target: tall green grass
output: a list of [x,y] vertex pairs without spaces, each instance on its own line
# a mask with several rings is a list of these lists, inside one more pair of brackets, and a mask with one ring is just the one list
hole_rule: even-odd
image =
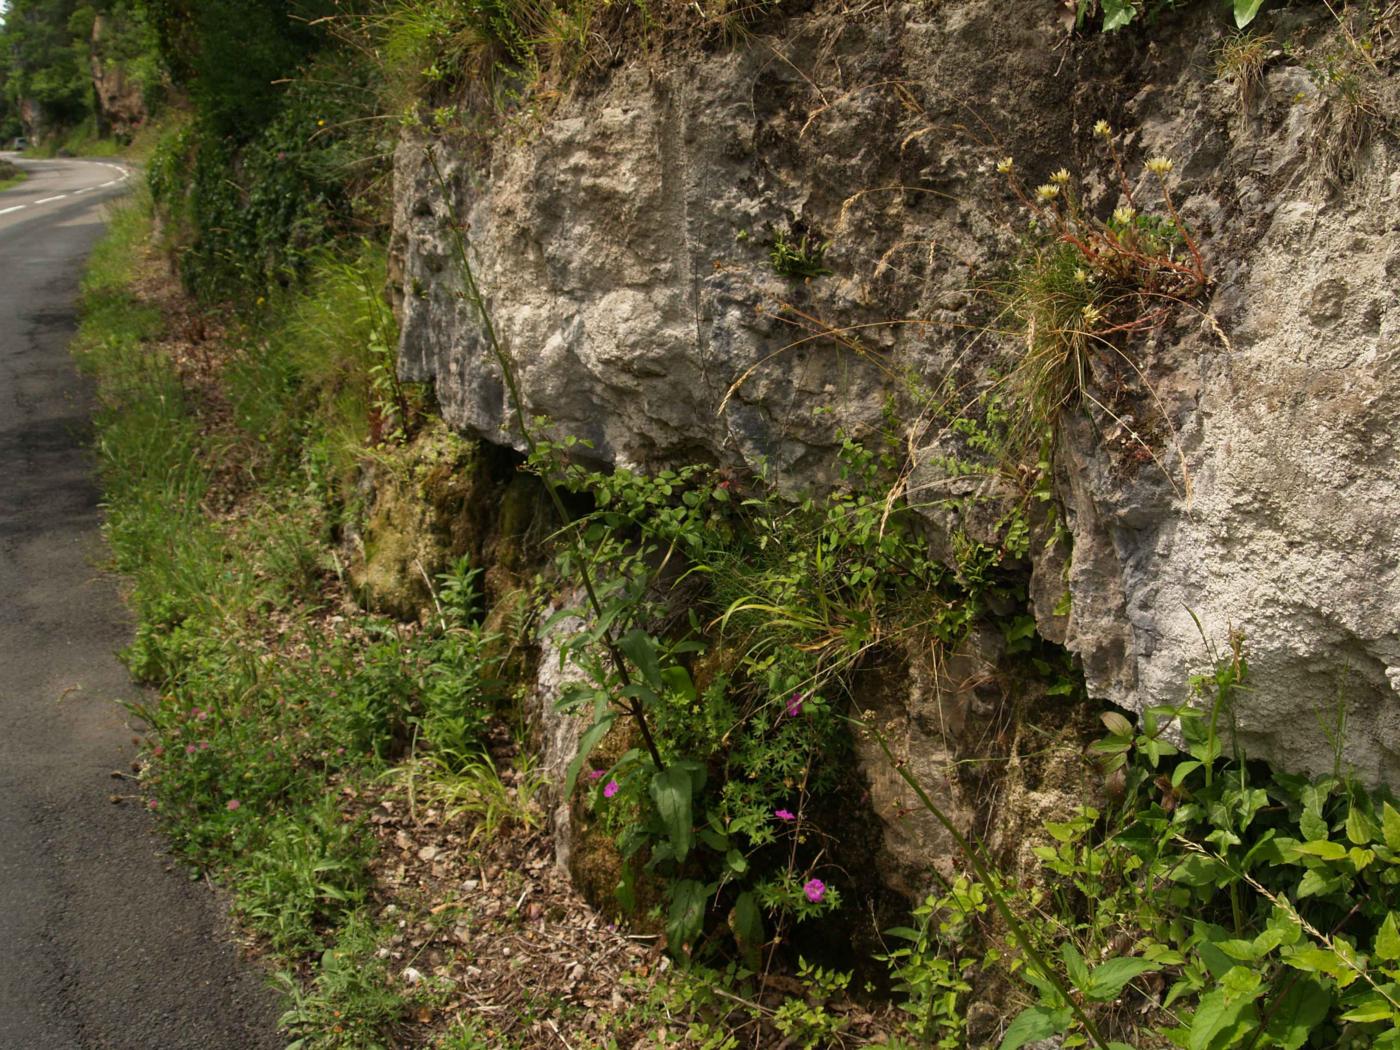
[[[113,566],[128,576],[138,629],[124,656],[134,675],[157,688],[134,712],[147,726],[148,764],[143,779],[152,806],[177,849],[192,863],[219,875],[233,890],[234,910],[284,967],[292,1002],[283,1023],[308,1047],[385,1045],[408,995],[372,964],[380,933],[365,911],[373,840],[358,821],[343,818],[337,790],[378,779],[419,740],[471,755],[494,696],[470,599],[438,631],[412,632],[366,615],[336,628],[318,615],[335,570],[332,523],[373,444],[403,433],[407,409],[403,391],[386,370],[396,333],[379,291],[384,282],[384,253],[368,247],[317,260],[306,285],[233,312],[224,337],[190,343],[171,339],[164,316],[135,292],[141,268],[150,265],[150,207],[139,199],[114,212],[82,285],[83,320],[73,353],[96,387],[96,452]],[[314,980],[305,990],[293,975],[310,962]],[[470,594],[460,579],[453,593]]]

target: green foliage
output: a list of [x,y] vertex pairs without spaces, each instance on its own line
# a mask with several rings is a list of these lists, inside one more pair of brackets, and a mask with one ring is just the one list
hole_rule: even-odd
[[[1271,772],[1229,752],[1232,707],[1248,677],[1240,640],[1210,673],[1192,679],[1192,703],[1145,711],[1138,726],[1115,712],[1103,716],[1110,734],[1095,746],[1109,772],[1124,779],[1122,799],[1109,814],[1086,807],[1069,820],[1045,825],[1051,841],[1034,849],[1043,866],[1041,886],[1033,891],[959,879],[948,895],[932,897],[917,913],[921,927],[890,932],[911,944],[887,956],[923,1039],[933,1039],[925,1018],[933,1018],[956,1046],[958,997],[989,972],[1021,976],[1035,999],[1007,1027],[1000,1046],[1006,1050],[1052,1036],[1109,1047],[1171,1044],[1201,1050],[1241,1050],[1252,1047],[1395,1047],[1400,1019],[1400,813],[1388,801],[1339,776],[1314,778]],[[1059,960],[1049,968],[1020,955],[985,919],[984,899],[1007,902],[1025,921],[1042,959]]]
[[[563,708],[593,714],[566,791],[605,737],[639,716],[612,698],[635,700],[661,763],[640,746],[628,749],[591,773],[589,794],[596,817],[615,835],[626,865],[617,896],[631,907],[639,872],[661,877],[669,898],[668,941],[687,956],[715,951],[724,943],[749,960],[785,928],[842,908],[838,878],[824,879],[815,845],[829,832],[820,813],[840,813],[851,740],[843,715],[858,689],[858,667],[903,637],[934,645],[954,645],[975,621],[1024,604],[1024,580],[1003,562],[1017,556],[966,540],[957,566],[934,561],[911,510],[885,490],[890,464],[851,440],[842,447],[842,486],[820,497],[787,499],[765,486],[746,495],[705,467],[692,467],[648,477],[624,470],[594,473],[571,462],[579,442],[538,442],[531,465],[592,500],[596,509],[576,524],[577,541],[564,547],[558,566],[567,579],[586,561],[602,612],[562,611],[593,622],[564,642],[565,655],[587,676],[563,697]],[[630,671],[623,682],[607,654],[608,638]],[[673,608],[679,594],[688,612],[682,623]],[[1015,547],[1017,530],[1008,526],[1007,542]],[[671,623],[664,637],[650,625]]]
[[[370,951],[371,935],[360,925],[374,840],[341,813],[339,791],[379,776],[417,740],[446,778],[466,776],[480,749],[480,732],[497,699],[489,635],[479,627],[474,572],[459,564],[441,581],[439,622],[416,630],[362,616],[336,628],[317,615],[325,578],[334,569],[327,542],[340,481],[328,465],[328,442],[349,454],[394,436],[373,424],[394,411],[372,373],[390,338],[381,330],[387,312],[363,280],[383,258],[369,252],[353,260],[320,260],[307,292],[255,307],[231,341],[236,351],[226,365],[228,410],[213,414],[188,390],[159,344],[163,318],[133,298],[128,285],[150,230],[148,211],[131,205],[117,212],[84,282],[84,320],[75,352],[97,386],[97,452],[114,562],[130,576],[138,627],[126,661],[156,692],[135,710],[147,728],[149,764],[143,778],[153,808],[183,856],[222,875],[233,891],[234,909],[275,954],[289,961],[324,948],[320,972],[309,991],[288,985],[294,1001],[283,1022],[310,1047],[386,1045],[403,1003]],[[256,487],[258,512],[212,522],[201,508],[211,493],[226,494],[231,481]],[[484,788],[458,803],[500,823]]]
[[144,0],[147,18],[158,41],[161,59],[177,84],[188,93],[198,119],[214,139],[246,140],[276,118],[281,108],[282,82],[300,69],[326,39],[313,25],[335,8],[328,0],[157,0]]
[[235,137],[213,117],[197,112],[193,121],[172,130],[153,153],[147,174],[153,198],[171,221],[180,271],[187,288],[207,299],[249,298],[295,284],[337,238],[381,220],[380,200],[387,172],[380,162],[392,149],[387,126],[370,118],[374,109],[373,66],[348,51],[331,49],[317,55],[276,98],[276,108]]
[[847,1016],[828,1010],[828,1003],[843,996],[851,977],[849,973],[834,972],[812,965],[800,958],[798,966],[798,980],[802,982],[807,992],[806,996],[789,998],[776,1011],[773,1023],[789,1044],[807,1050],[831,1045],[849,1025]]
[[[1077,0],[1075,11],[1076,28],[1097,24],[1105,32],[1118,29],[1140,20],[1148,20],[1163,12],[1183,5],[1183,0]],[[1241,28],[1248,26],[1255,18],[1266,0],[1222,0],[1230,8],[1236,27]]]
[[[1069,172],[1063,168],[1031,192],[1018,180],[1011,157],[997,164],[1029,219],[1022,250],[1009,279],[993,294],[1026,349],[1009,378],[1013,402],[1020,407],[1020,446],[1033,449],[1065,410],[1084,402],[1113,417],[1113,407],[1094,394],[1090,378],[1095,369],[1123,377],[1124,387],[1141,386],[1141,374],[1126,343],[1164,325],[1177,306],[1197,298],[1210,284],[1198,248],[1176,210],[1167,177],[1173,167],[1167,158],[1153,157],[1143,166],[1156,185],[1154,210],[1144,212],[1151,187],[1144,181],[1135,187],[1128,180],[1109,125],[1100,120],[1094,131],[1105,147],[1124,202],[1105,220],[1087,212]],[[1157,455],[1139,436],[1137,445],[1149,459]]]
[[899,927],[886,931],[886,935],[905,943],[876,958],[889,964],[894,991],[902,997],[902,1007],[912,1016],[905,1030],[924,1044],[946,1050],[955,1050],[965,1045],[966,996],[973,990],[969,980],[975,970],[990,967],[994,958],[981,958],[968,950],[977,940],[977,925],[988,910],[984,886],[960,875],[940,894],[931,895],[912,912],[918,927]]
[[[84,155],[96,155],[93,144],[108,144],[98,126],[98,115],[90,62],[96,57],[107,71],[118,71],[140,89],[148,112],[154,112],[163,97],[164,82],[156,51],[156,43],[142,4],[133,0],[12,0],[0,24],[0,141],[21,133],[18,117],[20,100],[37,106],[43,141],[34,143],[41,151],[62,148]],[[104,32],[94,37],[94,24],[100,16]]]
[[78,8],[77,0],[10,0],[0,29],[0,82],[4,86],[6,101],[15,108],[23,98],[40,105],[46,123],[62,126],[77,124],[90,112],[92,89],[88,68],[70,30],[70,23]]
[[829,247],[829,242],[812,240],[809,234],[803,234],[800,240],[792,241],[789,231],[777,230],[774,235],[769,252],[771,267],[779,276],[804,280],[829,275],[832,271],[824,265],[825,254]]
[[385,935],[363,917],[357,915],[343,927],[336,944],[322,953],[310,987],[305,989],[293,973],[278,973],[276,982],[291,1003],[279,1021],[283,1030],[295,1037],[286,1050],[385,1050],[394,1044],[390,1033],[410,1005],[403,994],[393,987],[386,962],[376,952]]

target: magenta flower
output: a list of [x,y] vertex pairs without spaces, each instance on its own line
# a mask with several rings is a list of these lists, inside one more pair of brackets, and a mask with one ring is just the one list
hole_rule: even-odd
[[197,749],[194,744],[188,744],[185,749],[186,755],[191,755],[195,753]]
[[803,886],[804,893],[808,900],[813,903],[820,903],[824,898],[826,891],[826,886],[821,880],[813,878]]
[[592,781],[596,781],[600,779],[604,776],[604,771],[600,769],[593,769],[589,771],[589,779]]
[[241,802],[235,798],[229,800],[225,806],[230,812],[238,810],[241,806]]
[[148,809],[153,811],[158,810],[159,806],[158,801],[154,799],[150,799],[147,804]]
[[795,717],[800,714],[804,704],[804,695],[800,692],[795,692],[786,704],[786,712],[789,717]]
[[604,797],[609,799],[615,796],[621,788],[616,780],[609,780],[603,790]]
[[774,816],[781,821],[786,822],[790,822],[796,819],[794,814],[785,808],[781,808],[774,811]]

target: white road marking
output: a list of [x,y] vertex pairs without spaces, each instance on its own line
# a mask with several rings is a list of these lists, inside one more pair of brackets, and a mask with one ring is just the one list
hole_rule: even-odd
[[101,184],[100,188],[104,188],[112,186],[117,185],[120,180],[114,180]]
[[39,205],[58,200],[65,199],[68,195],[66,193],[32,202],[36,205]]
[[21,210],[28,205],[19,205],[3,209],[0,209],[0,215],[2,215]]

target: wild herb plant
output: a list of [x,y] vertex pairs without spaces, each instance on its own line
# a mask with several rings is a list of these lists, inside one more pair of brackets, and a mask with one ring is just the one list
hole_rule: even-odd
[[829,242],[813,240],[810,234],[804,233],[800,240],[792,241],[790,232],[779,229],[775,232],[770,247],[769,257],[773,271],[780,276],[800,280],[807,280],[828,275],[832,272],[824,263],[826,253],[830,246]]
[[[1163,12],[1183,5],[1183,0],[1077,0],[1074,10],[1076,29],[1096,24],[1105,32],[1116,30],[1142,19],[1150,19]],[[1243,29],[1256,18],[1266,0],[1223,0],[1230,9],[1237,27]]]
[[[1104,220],[1087,211],[1068,169],[1060,169],[1032,191],[1021,182],[1012,157],[1003,158],[997,165],[1029,220],[1022,251],[1010,278],[993,294],[1025,346],[1021,358],[1007,378],[1009,403],[1019,407],[1019,448],[1034,448],[1067,410],[1082,404],[1121,422],[1109,397],[1096,388],[1096,375],[1120,375],[1125,388],[1148,387],[1132,342],[1166,325],[1178,308],[1200,297],[1210,282],[1199,247],[1176,208],[1169,180],[1173,162],[1158,156],[1145,161],[1145,179],[1135,186],[1128,178],[1110,126],[1102,120],[1094,127],[1120,189],[1122,203]],[[1163,462],[1147,440],[1134,432],[1137,446],[1148,458]],[[1153,398],[1149,386],[1142,396]]]
[[[1005,1029],[999,1048],[1012,1050],[1034,1040],[1060,1036],[1066,1045],[1128,1046],[1160,1043],[1210,1050],[1242,1050],[1254,1047],[1391,1047],[1399,1045],[1400,814],[1389,801],[1338,775],[1315,778],[1267,771],[1231,749],[1233,704],[1247,684],[1247,664],[1239,636],[1211,673],[1193,678],[1187,704],[1146,710],[1137,726],[1116,712],[1103,716],[1110,734],[1095,746],[1121,794],[1107,813],[1085,806],[1070,820],[1046,824],[1051,842],[1034,850],[1043,865],[1039,888],[1030,898],[998,876],[983,849],[970,841],[965,848],[975,879],[962,878],[919,910],[924,926],[891,932],[911,945],[888,955],[924,1039],[946,1030],[955,1039],[958,1003],[991,972],[1026,982],[1034,1000]],[[929,933],[936,916],[954,936],[938,942]],[[983,899],[997,906],[1005,926],[990,922]]]

